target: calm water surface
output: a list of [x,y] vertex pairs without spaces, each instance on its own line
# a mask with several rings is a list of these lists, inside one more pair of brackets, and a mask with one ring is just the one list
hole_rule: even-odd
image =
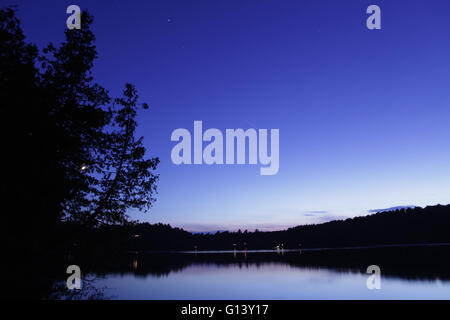
[[[104,298],[113,299],[450,299],[450,278],[448,267],[449,248],[404,248],[374,251],[348,250],[320,252],[236,252],[130,254],[120,267],[113,270],[107,268],[89,272],[85,279],[91,279],[89,286],[101,290]],[[369,276],[365,271],[369,264],[379,264],[382,272],[380,291],[367,289],[366,282]]]

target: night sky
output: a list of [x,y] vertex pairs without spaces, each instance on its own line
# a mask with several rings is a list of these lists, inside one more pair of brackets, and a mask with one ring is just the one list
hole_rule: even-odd
[[[112,96],[119,96],[126,81],[135,84],[142,100],[149,103],[151,109],[140,112],[138,134],[142,135],[150,156],[158,156],[161,161],[158,171],[160,175],[158,200],[148,214],[130,212],[132,218],[143,221],[168,223],[194,231],[249,229],[271,230],[299,224],[316,223],[344,217],[368,214],[372,209],[406,205],[450,204],[450,0],[371,1],[357,0],[336,1],[262,0],[56,1],[6,1],[1,4],[17,4],[19,17],[28,40],[43,48],[49,41],[57,44],[63,40],[68,6],[75,3],[93,15],[99,56],[94,69],[95,81],[110,90]],[[193,132],[193,120],[202,120],[204,129],[217,128],[225,132],[226,128],[280,129],[280,166],[278,174],[271,176],[259,175],[259,165],[173,165],[170,156],[174,143],[169,140],[175,128],[185,128]],[[381,7],[382,30],[366,29],[366,8],[373,3]]]

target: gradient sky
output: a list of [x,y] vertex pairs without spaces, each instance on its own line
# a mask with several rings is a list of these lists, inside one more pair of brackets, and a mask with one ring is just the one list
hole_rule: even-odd
[[[247,0],[61,1],[27,1],[7,0],[5,4],[17,4],[19,17],[28,40],[42,47],[49,42],[59,43],[63,38],[68,5],[75,3],[95,16],[94,26],[99,54],[94,71],[95,79],[115,96],[119,95],[125,82],[135,83],[142,99],[150,104],[151,109],[140,113],[138,133],[143,136],[150,155],[161,158],[158,200],[149,214],[131,212],[131,217],[143,221],[168,223],[195,231],[232,229],[271,230],[294,225],[320,222],[343,217],[368,214],[369,210],[404,205],[450,204],[450,0],[371,1],[360,0],[332,1]],[[171,163],[170,152],[175,143],[169,140],[175,128],[186,128],[193,132],[193,120],[202,120],[204,128],[280,128],[280,170],[276,176],[260,176],[259,165],[229,166],[186,165],[178,166]],[[382,30],[367,30],[365,10],[371,3],[381,6]]]

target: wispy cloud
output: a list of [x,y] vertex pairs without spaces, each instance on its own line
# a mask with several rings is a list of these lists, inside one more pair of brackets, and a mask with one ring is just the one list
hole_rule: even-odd
[[325,215],[329,214],[329,211],[323,210],[313,210],[311,211],[304,211],[303,215],[306,216],[310,216]]
[[294,225],[272,224],[245,224],[241,225],[223,224],[225,225],[217,224],[183,224],[177,226],[187,231],[195,233],[214,233],[218,231],[236,231],[240,229],[242,231],[247,230],[252,233],[256,228],[260,231],[272,231],[285,230]]
[[192,223],[175,224],[173,225],[193,233],[215,233],[218,231],[229,231],[233,232],[239,230],[253,232],[256,228],[260,231],[279,231],[302,225],[319,224],[337,220],[346,220],[349,216],[335,215],[330,214],[330,211],[322,210],[315,210],[313,211],[306,211],[302,216],[311,217],[301,221],[282,224],[272,223],[228,224],[190,224]]

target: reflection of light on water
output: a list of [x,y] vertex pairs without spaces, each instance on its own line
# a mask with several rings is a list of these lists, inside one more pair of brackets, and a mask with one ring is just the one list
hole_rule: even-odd
[[[333,266],[323,266],[311,263],[307,260],[309,256],[316,258],[301,246],[291,250],[283,248],[280,243],[278,250],[265,251],[239,250],[233,246],[231,250],[210,254],[200,251],[195,259],[193,250],[190,254],[168,253],[144,256],[140,255],[130,256],[132,268],[127,268],[125,274],[109,273],[95,286],[108,288],[107,294],[120,299],[237,299],[362,299],[441,299],[449,296],[450,281],[445,280],[447,273],[442,273],[443,281],[427,280],[428,272],[417,273],[417,279],[408,278],[415,269],[406,270],[405,274],[399,272],[382,278],[382,290],[376,291],[367,290],[366,283],[368,275],[355,267],[334,268]],[[432,279],[441,275],[431,270],[428,277]],[[140,258],[139,275],[136,269]]]

